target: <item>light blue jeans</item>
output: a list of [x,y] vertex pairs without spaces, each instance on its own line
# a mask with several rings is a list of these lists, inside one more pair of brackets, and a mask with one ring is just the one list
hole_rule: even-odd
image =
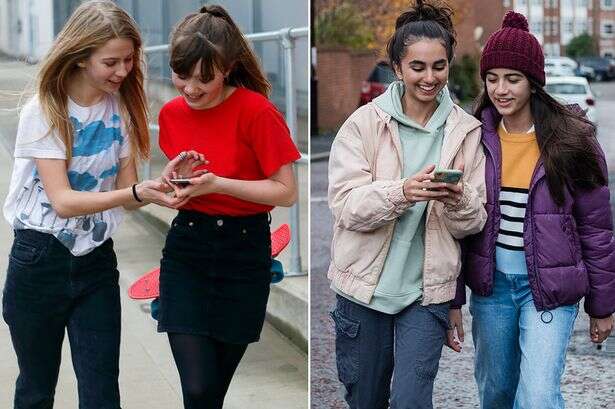
[[472,332],[475,348],[475,376],[478,386],[481,409],[564,409],[564,401],[560,388],[560,380],[564,371],[567,348],[578,311],[578,304],[559,307],[553,310],[538,312],[534,305],[527,274],[505,274],[496,270],[493,295],[486,297],[471,294],[470,311],[473,317]]

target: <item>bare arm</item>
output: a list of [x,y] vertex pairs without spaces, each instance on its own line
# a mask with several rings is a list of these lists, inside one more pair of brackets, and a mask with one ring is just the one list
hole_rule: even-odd
[[292,164],[285,164],[278,171],[267,179],[251,181],[225,178],[217,176],[212,173],[204,173],[197,177],[191,179],[191,185],[184,188],[174,187],[176,191],[177,196],[181,198],[197,196],[212,193],[217,193],[229,195],[244,200],[257,203],[274,206],[292,206],[295,202],[297,198],[297,189],[292,167]]
[[[133,184],[137,183],[138,180],[135,163],[127,158],[122,158],[120,161],[120,169],[118,172],[116,180],[116,189],[120,190],[121,189],[132,188]],[[144,202],[137,202],[135,199],[130,202],[123,204],[123,207],[127,210],[135,210],[149,203]],[[142,191],[137,185],[137,195],[141,198]]]
[[120,206],[130,209],[135,209],[143,205],[153,202],[173,207],[180,203],[179,199],[171,198],[156,190],[162,183],[155,181],[146,181],[137,185],[137,194],[143,200],[142,204],[136,201],[132,193],[132,184],[136,183],[136,169],[134,163],[129,163],[127,158],[121,160],[120,167],[117,178],[117,189],[109,192],[93,192],[73,190],[68,179],[66,161],[61,159],[36,159],[36,166],[45,190],[53,208],[60,217],[67,218],[96,213]]

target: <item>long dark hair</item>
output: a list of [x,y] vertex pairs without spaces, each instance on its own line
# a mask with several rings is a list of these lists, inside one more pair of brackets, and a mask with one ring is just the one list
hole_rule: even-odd
[[387,43],[387,53],[391,67],[398,67],[406,52],[406,46],[418,41],[423,38],[435,39],[440,40],[446,50],[448,62],[452,61],[456,44],[455,32],[452,21],[453,10],[446,5],[437,5],[426,3],[422,0],[417,0],[415,6],[397,17],[394,33]]
[[173,30],[170,37],[170,66],[175,73],[189,76],[197,63],[201,59],[201,80],[208,83],[214,76],[214,66],[223,73],[230,71],[225,80],[226,84],[250,89],[267,97],[271,89],[271,85],[262,71],[257,59],[240,30],[224,8],[218,5],[202,6],[199,13],[193,13],[186,16]]
[[[583,111],[577,107],[564,106],[544,91],[541,85],[532,78],[528,77],[532,91],[530,98],[530,107],[535,127],[537,140],[541,157],[543,161],[549,191],[556,204],[560,206],[565,202],[564,189],[589,189],[606,185],[607,181],[600,165],[599,148],[596,138],[596,126],[584,117]],[[483,90],[477,101],[474,116],[480,120],[482,113],[485,109],[496,109],[488,96],[485,83]]]

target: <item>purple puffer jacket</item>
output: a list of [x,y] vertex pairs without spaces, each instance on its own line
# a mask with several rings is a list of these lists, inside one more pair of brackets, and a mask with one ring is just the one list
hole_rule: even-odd
[[[585,310],[592,317],[600,318],[608,316],[615,311],[615,246],[608,186],[575,192],[565,189],[565,203],[559,208],[552,199],[546,182],[544,166],[539,159],[530,184],[524,227],[524,244],[529,281],[535,305],[538,311],[553,309],[561,305],[575,304],[585,296]],[[501,118],[495,109],[486,109],[482,114],[483,131],[482,140],[486,156],[487,221],[482,232],[466,238],[463,244],[464,260],[455,298],[451,304],[456,309],[465,303],[465,283],[478,295],[487,296],[492,294],[495,265],[495,245],[500,222],[499,198],[501,178],[501,149],[497,128]],[[603,171],[607,174],[603,153],[600,149]]]

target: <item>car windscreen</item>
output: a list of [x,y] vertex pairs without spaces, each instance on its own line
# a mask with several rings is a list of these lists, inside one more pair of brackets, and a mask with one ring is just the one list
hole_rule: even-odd
[[559,83],[552,83],[545,86],[546,91],[551,94],[586,94],[586,90],[585,86],[581,84]]
[[385,84],[389,84],[396,81],[396,77],[394,73],[391,68],[387,65],[383,64],[378,64],[374,69],[370,75],[368,81],[373,82],[377,82]]

